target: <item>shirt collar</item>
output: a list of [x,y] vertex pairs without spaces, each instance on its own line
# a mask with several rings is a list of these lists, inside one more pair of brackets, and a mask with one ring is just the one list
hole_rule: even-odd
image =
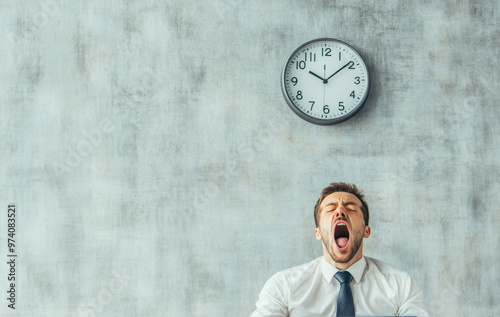
[[[353,277],[356,282],[359,283],[361,279],[365,269],[366,265],[366,261],[364,255],[362,258],[350,266],[347,270]],[[326,261],[323,256],[321,263],[321,267],[322,273],[327,282],[330,283],[335,274],[340,270],[330,264]]]

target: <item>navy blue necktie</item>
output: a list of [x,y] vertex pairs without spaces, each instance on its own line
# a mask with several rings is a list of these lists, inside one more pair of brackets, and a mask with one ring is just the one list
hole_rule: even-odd
[[349,272],[345,271],[339,271],[334,276],[340,283],[340,289],[337,301],[337,317],[354,317],[355,315],[353,299],[351,289],[349,284],[353,278]]

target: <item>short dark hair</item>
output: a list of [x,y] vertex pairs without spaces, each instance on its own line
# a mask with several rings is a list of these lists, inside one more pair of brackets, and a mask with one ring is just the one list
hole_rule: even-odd
[[349,184],[343,182],[331,183],[328,187],[324,188],[314,208],[314,219],[317,228],[319,226],[320,214],[320,206],[323,200],[329,195],[336,192],[346,192],[354,195],[360,200],[362,204],[361,208],[364,217],[365,225],[369,225],[369,209],[367,204],[364,200],[364,196],[360,190],[353,184]]

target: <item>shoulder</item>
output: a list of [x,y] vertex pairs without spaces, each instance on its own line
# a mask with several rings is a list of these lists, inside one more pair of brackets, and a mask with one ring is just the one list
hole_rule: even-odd
[[271,277],[271,279],[280,280],[284,283],[289,284],[294,284],[298,281],[310,275],[314,274],[320,267],[322,257],[319,257],[311,261],[298,266],[297,266],[284,270],[278,272]]
[[366,262],[367,264],[363,279],[367,287],[377,287],[390,298],[392,297],[400,299],[399,303],[403,302],[411,288],[416,287],[416,285],[408,273],[402,270],[393,267],[385,262],[371,258],[366,258]]
[[418,285],[407,272],[393,267],[385,262],[376,259],[365,257],[367,264],[363,278],[367,290],[372,291],[377,288],[379,294],[384,294],[384,297],[394,302],[398,309],[399,315],[428,316],[427,310],[423,293]]
[[396,268],[380,260],[364,256],[366,260],[367,266],[367,272],[378,274],[380,274],[389,278],[404,279],[402,280],[411,279],[408,273],[402,270]]
[[273,306],[271,307],[277,306],[283,309],[288,306],[290,295],[293,289],[298,285],[300,285],[300,281],[308,280],[316,271],[322,258],[319,258],[301,265],[277,272],[267,280],[259,296],[259,301],[257,302],[257,306],[260,310],[262,307]]

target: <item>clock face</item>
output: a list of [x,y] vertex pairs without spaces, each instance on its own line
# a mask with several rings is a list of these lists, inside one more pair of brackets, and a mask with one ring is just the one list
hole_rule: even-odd
[[282,89],[285,99],[292,110],[303,119],[316,124],[326,125],[340,123],[352,117],[362,106],[365,101],[369,91],[369,77],[367,67],[359,54],[349,45],[341,41],[333,39],[317,39],[301,45],[289,58],[284,67],[282,75]]

